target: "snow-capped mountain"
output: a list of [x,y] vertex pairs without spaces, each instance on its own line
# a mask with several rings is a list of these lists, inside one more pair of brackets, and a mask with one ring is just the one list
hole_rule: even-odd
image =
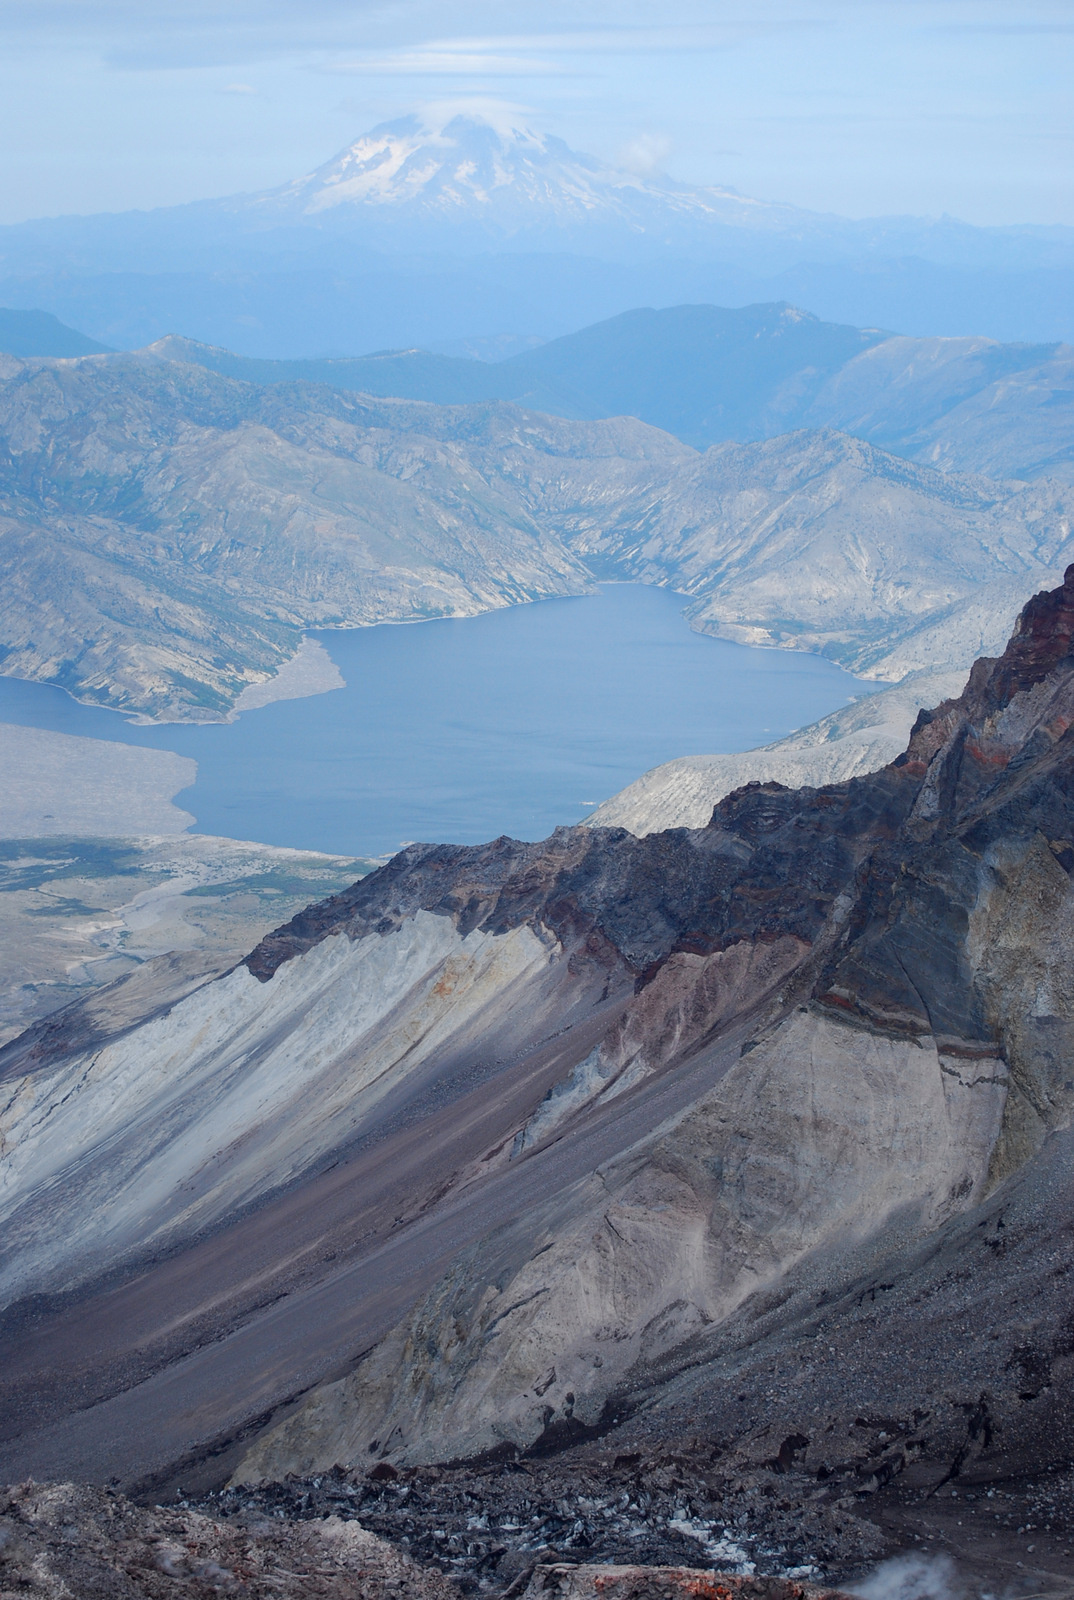
[[476,226],[502,238],[564,230],[614,228],[663,241],[668,232],[715,225],[770,230],[808,227],[821,219],[794,208],[750,199],[722,187],[691,188],[664,176],[640,176],[572,150],[563,140],[528,129],[461,114],[435,127],[413,114],[378,126],[311,173],[251,201],[259,210],[309,219],[406,217],[426,225]]
[[631,258],[674,252],[782,267],[803,255],[828,260],[917,255],[930,259],[1013,265],[1024,257],[1074,256],[1074,229],[979,229],[950,218],[895,217],[855,220],[748,197],[728,187],[688,185],[658,173],[643,175],[602,162],[524,124],[466,114],[435,122],[413,113],[374,128],[316,170],[275,189],[214,204],[241,224],[358,234],[365,245],[422,250],[525,249],[612,253]]

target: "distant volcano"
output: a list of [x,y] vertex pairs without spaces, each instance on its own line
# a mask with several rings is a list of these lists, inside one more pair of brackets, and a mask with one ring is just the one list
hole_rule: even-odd
[[980,229],[951,218],[894,217],[854,220],[744,196],[728,186],[690,186],[659,172],[641,175],[572,149],[561,139],[512,122],[461,113],[438,123],[412,114],[378,125],[314,171],[276,189],[183,209],[227,214],[236,221],[269,228],[317,225],[349,234],[376,248],[475,250],[551,249],[634,257],[674,253],[783,262],[806,255],[826,259],[911,255],[983,265],[1072,256],[1074,229]]
[[822,219],[791,207],[750,200],[725,187],[691,187],[661,175],[642,177],[574,151],[562,140],[521,125],[513,127],[459,114],[440,126],[430,126],[415,114],[377,126],[309,175],[245,201],[273,219],[406,219],[425,225],[476,226],[498,241],[532,237],[551,230],[614,231],[664,244],[717,224],[776,231],[814,226]]

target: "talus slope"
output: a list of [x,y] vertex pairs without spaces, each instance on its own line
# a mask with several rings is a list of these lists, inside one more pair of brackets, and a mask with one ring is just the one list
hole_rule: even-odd
[[[652,1384],[652,1372],[692,1366],[711,1331],[812,1260],[814,1274],[852,1248],[880,1258],[901,1242],[937,1238],[1037,1156],[1051,1131],[1067,1122],[1071,1101],[1071,849],[1074,568],[1061,589],[1030,602],[1002,659],[977,663],[963,696],[919,717],[906,752],[881,774],[810,792],[753,785],[718,805],[706,835],[751,847],[715,925],[692,921],[693,1002],[719,1028],[702,974],[730,948],[732,930],[751,939],[802,938],[796,978],[788,973],[779,1014],[767,1017],[718,1086],[637,1145],[528,1216],[508,1223],[470,1249],[354,1374],[317,1394],[255,1447],[241,1469],[245,1479],[385,1456],[404,1464],[548,1444],[614,1425]],[[633,1083],[703,1035],[680,1027],[691,1006],[680,993],[634,1048]],[[615,1091],[612,1036],[562,1094],[568,1118]],[[685,940],[659,964],[612,1033],[628,1033],[646,994],[684,966]],[[780,888],[764,878],[764,859],[811,835],[800,861],[783,856]],[[801,920],[804,860],[813,878],[812,925]],[[555,1131],[546,1106],[535,1120],[539,1136]],[[739,919],[743,901],[755,912],[748,934]],[[835,850],[843,872],[822,881]],[[662,1056],[672,1015],[680,1033]]]

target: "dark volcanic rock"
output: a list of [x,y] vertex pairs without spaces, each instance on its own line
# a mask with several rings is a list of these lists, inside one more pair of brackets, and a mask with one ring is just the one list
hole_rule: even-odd
[[619,1567],[557,1564],[536,1567],[521,1600],[537,1600],[541,1595],[561,1600],[595,1600],[613,1596],[617,1600],[850,1600],[839,1592],[790,1579],[729,1575],[698,1569],[628,1565]]
[[498,934],[526,922],[540,921],[568,945],[597,931],[639,975],[648,973],[675,951],[714,952],[743,939],[773,939],[787,934],[811,943],[823,928],[832,903],[871,844],[895,835],[916,799],[921,774],[907,767],[818,790],[791,791],[774,784],[752,784],[721,801],[707,830],[677,829],[639,839],[622,829],[560,828],[547,840],[532,845],[503,837],[483,846],[412,845],[349,890],[307,910],[263,940],[247,959],[247,967],[264,982],[285,962],[336,932],[355,937],[388,931],[421,909],[453,917],[462,934],[479,927]]
[[[822,1569],[860,1570],[884,1548],[878,1530],[834,1503],[835,1495],[815,1498],[815,1484],[776,1480],[767,1469],[732,1475],[722,1468],[717,1450],[688,1445],[675,1451],[541,1459],[507,1464],[463,1465],[406,1472],[389,1482],[336,1470],[319,1478],[227,1490],[202,1502],[200,1509],[219,1519],[352,1517],[421,1560],[451,1574],[464,1593],[497,1595],[525,1590],[527,1574],[556,1562],[642,1571],[736,1568],[755,1556],[773,1584],[772,1600],[797,1591],[802,1600],[814,1593],[802,1570],[817,1578]],[[742,1597],[766,1595],[746,1587]]]
[[[1070,664],[1074,628],[1074,568],[1069,567],[1062,588],[1029,601],[1003,658],[976,662],[963,696],[919,715],[906,753],[882,772],[819,789],[790,790],[776,783],[751,783],[718,803],[707,831],[679,829],[638,839],[621,829],[558,828],[548,840],[529,845],[504,836],[481,847],[413,844],[349,890],[307,909],[263,940],[245,963],[262,980],[331,933],[385,932],[422,908],[451,916],[464,934],[479,926],[497,933],[538,917],[562,938],[597,926],[638,972],[679,949],[717,950],[743,937],[816,936],[837,893],[847,886],[864,855],[899,841],[901,856],[940,827],[960,822],[1017,755],[1020,767],[1051,756],[1074,711],[1065,673],[1053,690],[1045,718],[1038,707],[1030,741],[1022,720],[1006,730],[996,722],[1014,698]],[[1022,826],[1045,821],[1048,800],[1066,801],[1045,785],[1016,797]],[[877,894],[883,875],[900,869],[876,863]],[[919,824],[904,840],[901,830],[909,818]],[[928,773],[924,805],[917,792]],[[949,965],[941,963],[942,983],[950,977]],[[997,827],[1011,820],[1004,809]]]

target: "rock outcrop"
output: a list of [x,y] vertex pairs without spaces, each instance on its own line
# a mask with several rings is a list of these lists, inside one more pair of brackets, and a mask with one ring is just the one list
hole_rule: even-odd
[[256,1600],[353,1600],[383,1600],[404,1595],[409,1600],[457,1600],[458,1589],[435,1570],[424,1569],[353,1521],[332,1518],[315,1523],[264,1522],[252,1528],[220,1523],[183,1506],[144,1508],[111,1491],[79,1485],[30,1483],[0,1489],[0,1592],[27,1600],[51,1600],[71,1596],[117,1600],[211,1600],[220,1595],[238,1594]]
[[624,1581],[704,1569],[709,1580],[745,1579],[759,1573],[807,1591],[824,1576],[842,1581],[869,1569],[885,1552],[885,1539],[875,1523],[849,1509],[844,1496],[818,1490],[816,1479],[795,1482],[761,1464],[728,1472],[719,1449],[679,1439],[673,1447],[608,1453],[606,1440],[523,1461],[493,1460],[396,1471],[384,1463],[305,1478],[228,1487],[196,1503],[210,1517],[249,1526],[263,1520],[354,1518],[379,1537],[405,1543],[414,1560],[434,1564],[455,1579],[464,1593],[515,1598],[546,1571],[569,1564],[588,1580],[617,1569]]
[[561,1600],[645,1600],[849,1600],[842,1592],[791,1579],[726,1575],[709,1570],[664,1567],[557,1565],[538,1566],[522,1594],[521,1600],[540,1600],[540,1596]]

